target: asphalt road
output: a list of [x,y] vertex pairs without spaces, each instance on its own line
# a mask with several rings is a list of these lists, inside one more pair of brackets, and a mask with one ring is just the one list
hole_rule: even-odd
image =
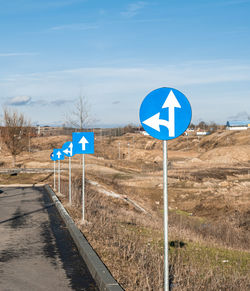
[[51,201],[45,189],[41,187],[8,187],[4,188],[0,188],[0,291],[30,290],[34,291],[47,290],[59,291],[70,290],[98,290],[98,289],[78,251],[64,223],[61,219],[55,207]]

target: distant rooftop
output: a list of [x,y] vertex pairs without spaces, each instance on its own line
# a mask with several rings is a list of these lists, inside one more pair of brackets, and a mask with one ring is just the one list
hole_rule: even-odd
[[227,121],[227,122],[226,126],[230,127],[237,126],[248,126],[249,123],[250,125],[250,120],[235,120],[231,121]]

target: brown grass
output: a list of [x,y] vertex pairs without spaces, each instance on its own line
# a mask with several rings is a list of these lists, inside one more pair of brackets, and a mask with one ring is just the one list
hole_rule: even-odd
[[[74,206],[68,207],[68,211],[78,224],[82,231],[119,283],[128,291],[145,290],[163,290],[163,246],[162,219],[154,215],[152,217],[138,212],[125,202],[106,197],[96,192],[89,184],[86,188],[86,216],[88,223],[83,226],[79,223],[81,219],[81,182],[79,177],[74,179],[72,195]],[[199,221],[188,216],[184,213],[178,213],[171,211],[169,215],[170,223],[169,229],[170,233],[170,254],[169,263],[171,290],[249,290],[250,282],[248,275],[248,266],[250,259],[249,252],[235,250],[238,249],[249,249],[249,236],[244,237],[235,224],[228,224],[228,221],[218,223],[213,226],[209,226],[209,222]],[[66,181],[62,185],[62,191],[67,192],[68,186]],[[63,202],[68,202],[66,197]]]

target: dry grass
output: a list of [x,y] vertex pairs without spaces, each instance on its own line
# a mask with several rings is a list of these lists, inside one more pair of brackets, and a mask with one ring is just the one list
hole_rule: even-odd
[[[246,133],[219,132],[200,139],[196,137],[181,137],[168,143],[169,163],[169,223],[170,275],[172,290],[250,290],[249,279],[250,260],[249,251],[250,240],[249,235],[250,224],[249,199],[249,171],[250,167],[248,146],[250,139],[250,130]],[[62,181],[61,192],[66,196],[61,198],[69,212],[112,273],[126,290],[163,290],[163,273],[162,172],[162,143],[151,138],[138,135],[127,134],[121,137],[106,137],[102,139],[97,138],[95,146],[95,154],[86,158],[86,177],[98,182],[105,188],[125,195],[138,203],[152,214],[151,216],[140,213],[124,201],[119,201],[96,192],[93,186],[86,184],[86,216],[88,224],[81,226],[81,179],[76,175],[81,172],[80,157],[76,156],[72,162],[74,178],[72,196],[74,204],[72,208],[68,206],[67,159],[60,164],[64,170],[61,174]],[[32,139],[32,152],[19,155],[18,162],[23,167],[54,167],[49,160],[49,155],[53,147],[59,148],[70,136]],[[53,178],[40,175],[20,175],[12,177],[2,175],[1,179],[10,183],[30,180],[34,182],[49,180],[53,183]],[[2,156],[2,162],[5,167],[11,164],[11,156]],[[118,161],[118,147],[120,141],[121,159]],[[130,143],[130,158],[128,154],[128,143]]]
[[[86,216],[88,224],[79,226],[89,241],[120,284],[128,291],[143,290],[163,290],[163,246],[162,219],[154,214],[152,217],[138,212],[125,202],[106,197],[96,192],[91,186],[87,184],[86,191]],[[250,282],[248,275],[250,257],[249,252],[249,236],[243,236],[240,230],[234,224],[230,224],[226,221],[209,227],[209,222],[190,217],[184,212],[178,213],[171,211],[169,216],[170,220],[169,230],[170,234],[170,256],[169,261],[171,290],[249,290]],[[81,182],[79,177],[74,180],[72,194],[74,206],[67,209],[76,222],[81,221]],[[66,181],[62,186],[62,191],[67,192],[68,186]],[[65,197],[64,202],[68,202]],[[246,249],[241,251],[236,249]]]

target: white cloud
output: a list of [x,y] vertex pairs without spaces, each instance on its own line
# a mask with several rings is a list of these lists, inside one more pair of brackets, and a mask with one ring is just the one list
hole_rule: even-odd
[[21,106],[29,104],[30,100],[31,102],[31,97],[27,96],[18,96],[11,98],[7,103],[7,105],[16,106]]
[[[191,62],[173,65],[163,66],[159,66],[129,67],[95,67],[77,68],[66,70],[41,73],[8,76],[4,79],[0,80],[0,82],[11,89],[25,91],[40,92],[48,92],[52,89],[60,96],[63,90],[66,96],[69,96],[68,91],[64,91],[63,88],[76,86],[77,90],[82,87],[88,88],[94,92],[99,90],[99,85],[102,85],[101,91],[105,90],[110,93],[111,92],[133,91],[137,88],[145,88],[145,84],[152,86],[169,83],[175,86],[180,86],[200,84],[209,84],[225,82],[250,81],[250,63],[242,63],[223,60]],[[56,97],[53,91],[52,95]],[[39,86],[39,90],[35,89]]]
[[23,56],[34,56],[39,54],[37,53],[25,53],[15,52],[13,53],[0,53],[0,57],[8,57]]
[[[193,103],[194,111],[194,117],[198,115],[213,120],[217,118],[223,118],[221,112],[221,106],[223,106],[226,117],[233,114],[233,110],[242,111],[242,107],[250,106],[250,63],[241,63],[237,61],[221,60],[209,61],[191,62],[165,66],[152,66],[148,65],[131,67],[110,67],[76,68],[68,70],[29,74],[8,76],[0,81],[0,96],[10,95],[15,96],[32,96],[32,102],[28,103],[33,106],[29,113],[35,115],[33,119],[37,120],[40,114],[41,118],[61,120],[62,113],[70,109],[82,88],[82,94],[90,100],[92,110],[96,118],[101,119],[103,124],[138,122],[138,109],[142,100],[151,90],[164,86],[176,88],[187,94]],[[244,88],[236,83],[244,81]],[[236,88],[232,92],[228,88]],[[220,90],[212,89],[219,86]],[[114,100],[116,105],[116,110],[114,110]],[[213,104],[217,104],[216,108]]]
[[246,64],[221,60],[214,61],[192,62],[181,64],[153,67],[154,66],[135,67],[121,67],[123,68],[111,67],[77,68],[68,70],[21,75],[7,76],[7,78],[0,80],[0,93],[8,95],[27,94],[39,98],[41,96],[46,97],[55,96],[52,98],[66,98],[70,96],[78,97],[80,88],[84,88],[87,93],[96,96],[114,96],[115,101],[117,96],[121,96],[129,94],[133,94],[159,86],[169,85],[175,87],[181,86],[202,85],[229,82],[250,81],[250,63]]
[[139,12],[141,10],[147,5],[147,2],[141,1],[137,1],[139,2],[136,2],[129,4],[126,10],[122,12],[121,11],[121,15],[129,18],[136,16]]
[[50,28],[50,30],[56,31],[67,30],[88,30],[97,29],[99,28],[98,25],[93,24],[81,23],[75,23],[77,24],[72,24],[56,26]]

